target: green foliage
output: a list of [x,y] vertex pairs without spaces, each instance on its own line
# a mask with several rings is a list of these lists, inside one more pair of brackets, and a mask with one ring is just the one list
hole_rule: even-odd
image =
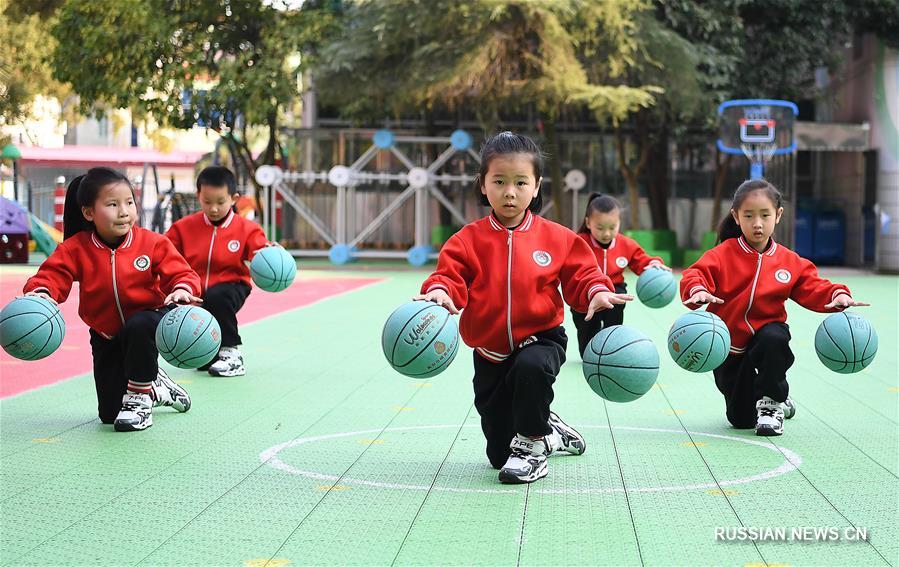
[[0,35],[3,39],[3,47],[0,51],[0,118],[0,123],[10,123],[28,118],[35,95],[55,96],[62,99],[66,96],[67,88],[52,79],[50,70],[47,66],[45,60],[53,48],[54,42],[46,37],[47,22],[42,20],[39,14],[21,13],[16,5],[11,5],[4,0],[0,0]]
[[[438,11],[430,1],[405,0],[393,2],[358,1],[347,4],[341,31],[324,42],[315,72],[320,94],[327,104],[337,106],[346,117],[373,120],[422,108],[472,106],[487,125],[502,109],[520,109],[533,104],[542,116],[555,117],[564,105],[586,103],[611,116],[621,117],[630,109],[651,103],[657,88],[638,85],[607,85],[590,82],[582,53],[583,49],[602,50],[610,65],[626,69],[631,40],[629,21],[635,2],[596,0],[542,2],[485,0],[442,4]],[[604,38],[603,42],[595,41],[590,31]],[[625,27],[629,32],[612,33]]]

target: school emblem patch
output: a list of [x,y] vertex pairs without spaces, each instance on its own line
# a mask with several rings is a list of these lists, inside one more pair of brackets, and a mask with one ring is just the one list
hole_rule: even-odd
[[533,258],[536,264],[542,267],[548,266],[552,260],[551,256],[547,251],[538,250],[533,252]]
[[775,272],[775,277],[778,282],[785,284],[790,282],[792,277],[791,273],[785,269],[780,269]]
[[229,251],[233,252],[237,252],[239,250],[240,246],[240,242],[237,240],[232,240],[228,242],[227,246]]
[[146,255],[141,255],[134,260],[133,264],[135,268],[140,271],[146,271],[150,266],[150,258]]
[[627,259],[623,257],[618,257],[615,261],[616,265],[620,268],[622,268],[622,269],[626,267],[628,263]]

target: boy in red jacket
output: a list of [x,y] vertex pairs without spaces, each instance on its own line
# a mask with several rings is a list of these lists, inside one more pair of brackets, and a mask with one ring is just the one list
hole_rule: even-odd
[[207,370],[213,376],[239,376],[247,373],[240,349],[241,339],[238,330],[237,315],[251,291],[251,278],[246,262],[251,260],[256,251],[269,244],[259,225],[236,214],[233,209],[238,193],[235,178],[231,171],[222,166],[210,166],[201,171],[197,179],[197,189],[201,210],[176,222],[165,234],[201,278],[204,308],[211,312],[218,322],[222,332],[222,345],[217,357],[199,370]]
[[583,437],[549,409],[554,396],[552,385],[565,359],[567,339],[562,326],[563,308],[559,285],[566,301],[592,318],[595,312],[633,298],[611,292],[612,282],[600,272],[587,246],[573,231],[533,214],[540,206],[542,155],[536,144],[529,138],[506,131],[488,140],[481,152],[481,167],[476,186],[480,197],[494,209],[489,216],[467,225],[450,238],[441,250],[436,271],[422,284],[419,299],[434,301],[456,314],[463,310],[459,326],[463,340],[474,349],[474,404],[480,415],[488,459],[494,468],[500,469],[499,480],[505,483],[529,483],[547,475],[547,456],[558,449],[579,456],[586,448]]
[[79,315],[89,327],[99,416],[102,423],[113,423],[116,431],[135,431],[152,426],[152,406],[157,405],[170,406],[183,413],[190,408],[191,400],[184,388],[172,381],[158,365],[158,350],[155,343],[155,328],[174,303],[199,303],[200,279],[166,238],[136,226],[137,214],[132,188],[126,176],[102,166],[75,178],[67,189],[64,212],[64,240],[24,286],[25,295],[37,295],[58,303],[66,300],[75,281],[80,283]]
[[[614,197],[593,192],[589,197],[583,223],[578,231],[578,235],[587,242],[596,257],[599,267],[612,281],[616,293],[626,293],[627,289],[624,279],[624,270],[627,266],[638,276],[651,267],[672,271],[662,263],[661,258],[649,256],[636,241],[619,233],[621,205]],[[596,314],[590,321],[586,321],[584,313],[571,308],[572,317],[578,332],[579,354],[583,355],[590,341],[595,335],[606,327],[623,324],[623,320],[625,304],[620,304],[611,309]]]
[[717,314],[726,324],[731,336],[730,356],[714,372],[717,387],[725,397],[727,418],[735,428],[755,428],[758,436],[782,435],[783,421],[795,415],[795,406],[790,398],[786,372],[795,360],[789,345],[790,333],[786,321],[785,301],[789,298],[808,309],[819,312],[835,312],[851,306],[868,305],[852,299],[848,288],[819,277],[815,265],[770,238],[783,212],[781,195],[773,185],[762,179],[743,182],[735,193],[731,210],[719,227],[719,245],[706,252],[695,264],[685,270],[679,287],[684,304],[694,310],[708,303],[708,311]]

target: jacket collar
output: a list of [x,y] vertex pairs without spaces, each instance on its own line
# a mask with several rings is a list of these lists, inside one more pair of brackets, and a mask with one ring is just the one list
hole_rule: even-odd
[[[235,215],[233,209],[230,209],[225,219],[218,227],[223,228],[227,228],[232,222]],[[204,221],[207,226],[214,226],[205,213],[201,212]]]
[[617,237],[615,237],[607,247],[603,247],[593,236],[592,233],[588,233],[591,242],[594,247],[598,248],[602,248],[611,249],[615,248]]
[[773,239],[773,237],[770,238],[770,244],[767,250],[761,253],[758,252],[751,246],[746,241],[743,235],[742,235],[737,238],[738,243],[744,252],[754,254],[763,254],[769,256],[773,256],[776,250],[778,245]]
[[[95,232],[91,232],[90,238],[94,245],[98,248],[111,250],[111,248],[97,236]],[[124,241],[117,249],[121,249],[128,248],[133,241],[134,235],[134,227],[132,227],[126,237]]]
[[[534,222],[535,215],[529,210],[527,210],[521,223],[514,230],[517,232],[526,232],[531,228]],[[506,231],[510,230],[505,227],[496,219],[495,215],[492,211],[488,217],[490,226],[497,231]]]

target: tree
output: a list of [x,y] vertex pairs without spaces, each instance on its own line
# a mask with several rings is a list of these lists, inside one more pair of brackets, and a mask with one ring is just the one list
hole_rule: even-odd
[[[105,108],[129,108],[137,118],[152,119],[162,126],[189,128],[199,123],[219,133],[235,159],[247,170],[253,183],[253,172],[258,165],[274,163],[279,152],[277,133],[283,110],[297,100],[302,49],[333,22],[333,4],[309,0],[303,10],[290,11],[255,0],[148,0],[141,2],[121,2],[117,0],[66,0],[56,7],[52,36],[57,43],[50,60],[55,79],[71,84],[80,101],[79,108],[85,114],[102,113]],[[255,126],[265,140],[263,152],[256,156],[250,148]]]
[[[323,43],[315,72],[320,94],[348,117],[376,120],[393,115],[408,115],[420,109],[471,107],[486,131],[491,134],[508,111],[535,108],[542,121],[550,160],[549,171],[556,214],[562,216],[567,210],[562,204],[563,187],[555,124],[563,108],[588,104],[598,112],[619,117],[638,105],[652,103],[652,89],[625,85],[610,87],[590,82],[579,51],[588,38],[587,29],[601,35],[610,28],[625,27],[633,11],[631,2],[608,2],[603,0],[540,2],[484,0],[444,4],[438,11],[431,2],[409,0],[389,3],[363,2],[348,5],[341,32]],[[625,49],[608,40],[604,53],[608,64],[627,66],[619,61]]]
[[0,52],[0,125],[10,124],[27,120],[31,114],[33,101],[39,95],[58,98],[61,102],[66,98],[68,90],[66,86],[54,80],[46,59],[54,47],[54,42],[46,37],[46,29],[49,22],[42,20],[41,14],[20,13],[17,6],[4,0],[0,0],[0,37],[4,38],[3,48]]
[[[649,202],[655,228],[668,227],[667,210],[668,180],[667,171],[669,134],[673,126],[692,118],[701,107],[703,95],[698,78],[698,65],[693,45],[661,22],[646,3],[633,19],[634,30],[628,65],[620,70],[607,66],[599,65],[593,68],[597,80],[625,85],[652,85],[653,101],[628,110],[627,120],[612,119],[619,171],[625,179],[630,201],[630,227],[639,227],[639,199],[638,182],[644,171],[649,170]],[[595,112],[597,120],[601,122],[608,119],[602,112]]]

